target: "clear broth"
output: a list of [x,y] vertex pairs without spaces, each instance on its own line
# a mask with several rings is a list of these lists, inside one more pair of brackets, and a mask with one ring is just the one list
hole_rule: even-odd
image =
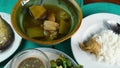
[[[70,31],[71,23],[71,18],[69,14],[63,9],[59,7],[50,5],[44,5],[44,6],[47,10],[47,14],[46,15],[51,13],[51,12],[57,15],[54,17],[56,17],[56,21],[54,22],[58,22],[56,23],[60,24],[60,20],[61,20],[58,15],[60,15],[60,12],[65,12],[66,16],[67,14],[69,18],[64,20],[65,22],[66,24],[67,22],[66,27],[67,28],[63,29],[64,31],[64,33],[60,34],[59,32],[59,28],[57,31],[57,37],[53,39],[50,39],[50,36],[34,37],[34,39],[41,40],[54,40],[59,38],[63,38],[61,37],[66,36],[66,34]],[[27,29],[30,28],[34,27],[38,27],[43,30],[44,30],[42,26],[44,21],[45,20],[47,20],[47,18],[44,18],[44,20],[38,19],[37,20],[35,19],[34,18],[29,11],[27,11],[24,17],[23,22],[23,27],[26,33],[27,31]],[[26,34],[28,35],[27,32]]]

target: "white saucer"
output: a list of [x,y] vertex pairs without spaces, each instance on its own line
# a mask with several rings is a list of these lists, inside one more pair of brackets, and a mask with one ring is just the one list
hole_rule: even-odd
[[[21,42],[21,40],[22,38],[14,31],[13,26],[12,28],[14,32],[15,36],[15,37],[14,41],[10,47],[4,51],[2,52],[0,52],[0,63],[10,57],[18,48]],[[10,19],[10,15],[6,13],[0,12],[1,17],[6,21],[8,22],[8,25],[9,23],[12,27]]]
[[104,21],[107,20],[116,21],[117,24],[117,22],[120,23],[120,16],[114,14],[106,13],[96,13],[98,14],[93,14],[88,16],[83,19],[81,26],[74,36],[72,36],[71,41],[71,45],[73,54],[75,58],[78,63],[83,65],[84,67],[85,68],[120,68],[120,66],[107,64],[104,62],[99,62],[97,61],[95,56],[88,53],[80,49],[82,48],[79,47],[79,43],[84,41],[85,40],[92,34],[101,29],[104,29],[105,27],[103,24]]
[[[71,60],[74,65],[76,66],[77,64],[73,59],[66,54],[58,50],[49,48],[36,48],[40,50],[41,50],[47,55],[50,60],[54,60],[58,58],[60,54],[62,54],[66,57]],[[4,68],[9,68],[10,62],[12,61],[9,61],[5,66]]]

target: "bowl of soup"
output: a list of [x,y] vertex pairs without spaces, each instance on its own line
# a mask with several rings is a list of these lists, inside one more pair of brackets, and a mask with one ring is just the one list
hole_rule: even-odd
[[30,50],[25,50],[20,52],[12,59],[10,64],[10,68],[50,68],[50,63],[49,59],[45,53],[40,50],[36,49],[28,49]]
[[52,44],[56,44],[68,39],[77,31],[81,24],[82,17],[82,13],[80,8],[77,3],[73,0],[19,0],[15,6],[14,6],[11,17],[12,24],[16,32],[22,37],[27,40],[41,44],[46,44],[50,45]]

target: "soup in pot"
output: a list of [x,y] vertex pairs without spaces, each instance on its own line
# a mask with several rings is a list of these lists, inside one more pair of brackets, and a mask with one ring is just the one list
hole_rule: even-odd
[[63,9],[59,7],[50,5],[42,5],[44,6],[37,5],[33,5],[31,6],[30,6],[28,11],[26,13],[23,20],[23,25],[25,33],[31,38],[39,40],[54,40],[60,38],[61,38],[67,34],[70,30],[71,24],[71,18],[69,14]]

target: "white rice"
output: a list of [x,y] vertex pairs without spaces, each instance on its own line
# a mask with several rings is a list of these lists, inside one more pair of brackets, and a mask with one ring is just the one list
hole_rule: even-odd
[[97,61],[103,62],[103,61],[109,64],[113,64],[114,65],[115,64],[120,65],[120,35],[114,33],[113,31],[109,30],[104,30],[99,33],[93,36],[96,38],[97,42],[99,42],[101,45],[101,50],[97,58],[99,60]]

